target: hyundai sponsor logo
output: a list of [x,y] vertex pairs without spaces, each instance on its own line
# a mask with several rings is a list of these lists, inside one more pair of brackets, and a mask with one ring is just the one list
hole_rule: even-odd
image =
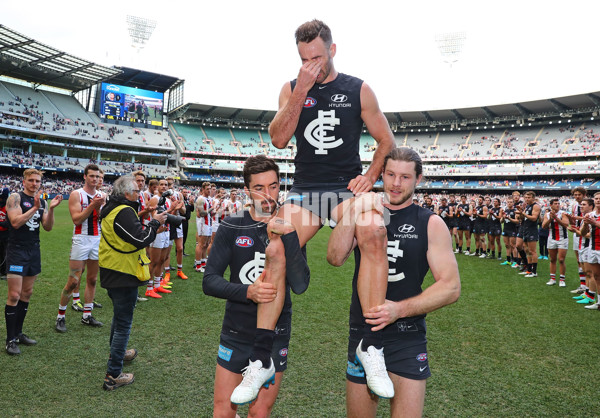
[[399,232],[405,234],[411,233],[415,231],[415,227],[413,225],[407,224],[401,225],[398,229]]
[[346,95],[342,94],[335,94],[331,96],[331,101],[337,103],[343,103],[347,101],[348,99],[348,97]]

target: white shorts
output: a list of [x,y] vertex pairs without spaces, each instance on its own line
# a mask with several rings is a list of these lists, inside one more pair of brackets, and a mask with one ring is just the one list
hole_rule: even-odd
[[158,234],[157,234],[155,239],[150,245],[150,247],[154,248],[165,249],[163,248],[168,248],[170,244],[170,235],[169,231],[165,231]]
[[212,232],[212,234],[215,234],[217,231],[219,227],[219,223],[218,222],[214,222],[216,223],[213,223],[211,228]]
[[211,226],[204,223],[202,219],[196,219],[197,229],[197,235],[200,236],[212,236],[212,228]]
[[573,250],[578,251],[579,251],[579,241],[580,237],[577,234],[573,233],[572,240],[573,246]]
[[73,235],[72,241],[72,245],[70,255],[70,260],[78,261],[93,260],[98,260],[99,243],[100,243],[101,236],[79,235]]
[[183,225],[180,225],[180,226],[176,228],[176,236],[179,240],[179,238],[183,238]]
[[547,248],[550,250],[558,249],[562,249],[567,250],[568,248],[569,242],[568,238],[561,239],[559,240],[555,240],[551,238],[548,239]]
[[582,263],[588,263],[589,253],[590,250],[589,247],[582,247],[581,251],[580,249],[579,252],[579,262]]
[[600,264],[600,251],[596,250],[588,249],[586,262],[590,264]]

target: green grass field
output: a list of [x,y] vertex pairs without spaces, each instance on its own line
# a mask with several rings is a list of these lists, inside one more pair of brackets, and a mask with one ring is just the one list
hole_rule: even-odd
[[[54,231],[42,234],[43,271],[35,287],[24,331],[39,341],[36,347],[22,347],[22,354],[14,358],[0,352],[0,414],[4,416],[80,416],[86,414],[97,416],[211,416],[213,381],[220,328],[225,302],[204,295],[201,288],[201,275],[193,271],[193,256],[184,259],[188,282],[175,279],[174,292],[163,299],[138,303],[129,344],[141,353],[124,371],[135,373],[136,381],[133,385],[108,393],[100,389],[106,366],[112,305],[104,289],[98,287],[96,299],[105,305],[93,313],[106,326],[91,330],[79,323],[80,315],[70,309],[67,313],[67,334],[59,334],[54,329],[60,292],[66,281],[72,225],[64,203],[58,207]],[[578,285],[575,260],[571,250],[567,262],[567,288],[547,287],[548,261],[540,261],[537,279],[526,279],[496,261],[458,255],[462,284],[462,295],[458,303],[428,315],[429,358],[433,375],[428,382],[425,415],[430,417],[463,416],[598,416],[599,407],[594,390],[597,373],[598,338],[596,334],[600,312],[587,310],[573,302],[568,291]],[[277,417],[340,417],[345,415],[345,378],[348,314],[353,266],[351,259],[341,268],[330,267],[324,259],[330,229],[324,228],[309,244],[308,255],[312,273],[311,285],[305,295],[293,296],[293,321],[289,365],[273,415]],[[186,253],[193,254],[194,246],[192,221]],[[381,402],[379,416],[389,415],[388,402]],[[0,298],[6,299],[6,284],[0,284]],[[240,415],[245,416],[248,408],[240,408]]]

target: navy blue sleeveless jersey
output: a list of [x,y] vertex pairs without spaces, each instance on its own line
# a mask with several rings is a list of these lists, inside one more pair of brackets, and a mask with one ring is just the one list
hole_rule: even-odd
[[[222,328],[222,333],[241,339],[252,341],[255,335],[256,327],[257,304],[247,298],[247,289],[263,271],[265,263],[265,249],[269,242],[266,229],[267,224],[253,220],[248,211],[244,211],[221,221],[206,267],[203,282],[203,290],[207,295],[227,299]],[[286,296],[283,310],[277,323],[278,327],[291,325],[291,307],[290,288],[286,285]],[[228,267],[230,272],[229,282],[223,276]]]
[[[525,217],[523,219],[523,227],[527,229],[528,230],[537,230],[537,219],[535,220],[530,220],[529,218]],[[524,213],[529,216],[531,216],[533,212],[534,207],[538,204],[536,203],[532,203],[534,204],[529,205],[525,208]]]
[[[412,204],[408,207],[398,210],[391,210],[385,209],[389,214],[389,222],[387,226],[387,232],[388,246],[387,251],[389,266],[386,299],[394,301],[398,301],[416,296],[422,292],[421,287],[425,276],[429,269],[427,258],[428,242],[427,226],[430,217],[435,215],[429,210]],[[361,256],[358,246],[354,251],[355,259],[355,270],[352,287],[353,291],[350,310],[350,327],[362,329],[365,324],[357,290],[357,282]],[[397,332],[396,324],[390,324],[382,332]],[[408,319],[424,318],[425,314],[412,318],[402,318],[398,320],[403,323]],[[384,218],[388,218],[387,212]]]
[[492,206],[489,210],[490,216],[491,225],[496,228],[501,228],[501,222],[499,218],[501,208],[497,206],[497,208]]
[[[9,241],[12,243],[28,244],[39,243],[39,237],[40,227],[45,209],[46,203],[42,198],[40,201],[40,207],[36,213],[23,225],[20,228],[16,229],[9,223]],[[23,213],[28,212],[34,205],[34,197],[29,196],[23,192],[19,192],[20,200],[20,206]]]
[[[361,106],[360,93],[363,81],[357,78],[345,74],[339,73],[336,79],[326,84],[315,84],[308,92],[298,123],[295,133],[297,152],[295,158],[295,170],[294,181],[295,185],[311,183],[332,183],[341,182],[345,183],[362,173],[362,167],[359,151],[360,140],[363,124],[361,117]],[[296,80],[292,80],[291,85],[292,91],[295,87]]]
[[487,218],[481,218],[479,215],[483,215],[484,212],[483,209],[485,206],[486,205],[476,206],[475,210],[476,216],[477,214],[479,216],[475,217],[475,225],[481,226],[482,225],[486,224],[487,220]]

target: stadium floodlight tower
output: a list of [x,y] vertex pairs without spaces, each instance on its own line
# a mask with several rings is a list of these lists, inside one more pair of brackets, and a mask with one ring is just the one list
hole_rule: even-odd
[[130,15],[127,15],[126,18],[129,34],[132,41],[132,46],[137,50],[138,54],[145,45],[150,38],[156,26],[157,22],[154,20],[149,19]]
[[452,66],[452,64],[458,61],[460,53],[461,53],[466,39],[466,32],[448,32],[444,33],[436,34],[435,39],[439,50],[445,62]]

